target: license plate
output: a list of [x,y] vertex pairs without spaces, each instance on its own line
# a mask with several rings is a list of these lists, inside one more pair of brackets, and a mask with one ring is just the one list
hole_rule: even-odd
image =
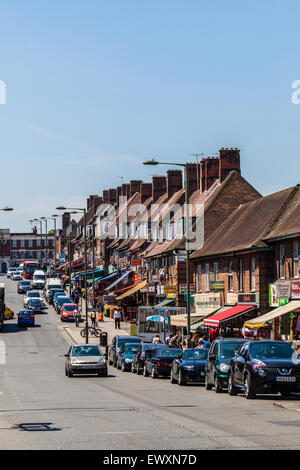
[[205,376],[205,372],[201,371],[200,374],[201,376]]
[[276,381],[279,382],[296,382],[296,377],[276,377]]
[[83,368],[87,368],[88,369],[94,368],[98,365],[90,364],[85,364],[80,366]]

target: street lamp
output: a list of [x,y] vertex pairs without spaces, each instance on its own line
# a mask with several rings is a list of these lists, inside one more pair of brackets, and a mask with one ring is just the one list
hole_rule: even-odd
[[55,235],[54,244],[54,256],[55,266],[56,264],[56,233],[57,229],[56,224],[56,218],[60,216],[57,214],[53,214],[51,218],[52,220],[53,218],[54,224],[54,237]]
[[41,248],[40,255],[40,264],[42,269],[42,252],[43,254],[42,249],[42,222],[41,220],[36,218],[37,219],[33,219],[33,221],[41,223],[40,224],[40,246],[41,244],[40,250]]
[[48,231],[47,220],[49,220],[45,217],[40,217],[41,220],[45,222],[46,240],[45,238],[46,248],[46,268],[48,272]]
[[85,324],[86,332],[86,342],[88,345],[88,311],[87,290],[87,252],[86,231],[86,209],[84,208],[67,208],[63,206],[59,206],[55,208],[57,209],[55,210],[70,210],[74,211],[83,212],[84,216],[84,275],[85,297],[85,314],[86,320]]
[[184,167],[185,173],[185,180],[184,184],[185,188],[185,193],[186,215],[186,225],[185,229],[186,235],[186,242],[185,246],[186,252],[186,270],[187,292],[187,347],[190,347],[191,341],[191,323],[190,300],[190,254],[188,238],[188,234],[187,230],[189,226],[189,167],[190,163],[159,162],[153,159],[143,162],[144,166],[145,165],[153,166],[162,164],[163,165],[177,166]]
[[5,208],[0,209],[0,210],[5,211],[12,211],[15,209],[6,206]]

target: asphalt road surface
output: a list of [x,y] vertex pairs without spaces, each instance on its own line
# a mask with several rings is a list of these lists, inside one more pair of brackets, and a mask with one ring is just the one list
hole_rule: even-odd
[[[206,391],[203,386],[191,385],[183,387],[171,384],[168,379],[153,379],[122,372],[109,366],[109,377],[82,377],[66,378],[64,368],[65,354],[70,346],[62,333],[58,316],[50,306],[45,315],[37,315],[35,328],[18,328],[16,319],[6,322],[2,336],[2,353],[5,347],[5,364],[0,364],[0,449],[93,449],[114,450],[147,449],[151,450],[234,449],[300,449],[300,413],[275,407],[272,402],[284,400],[278,396],[260,398],[256,400],[246,400],[243,395],[231,397],[226,393],[217,394],[213,391]],[[23,306],[23,297],[16,292],[17,282],[1,278],[6,284],[6,304],[16,312]]]

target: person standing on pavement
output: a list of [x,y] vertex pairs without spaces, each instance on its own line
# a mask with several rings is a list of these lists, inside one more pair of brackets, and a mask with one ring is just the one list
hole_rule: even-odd
[[80,315],[78,308],[77,307],[74,311],[74,315],[76,327],[80,326],[79,325]]
[[121,314],[120,310],[115,310],[114,315],[115,325],[115,329],[120,329]]
[[91,318],[92,326],[96,327],[95,326],[96,318],[96,313],[97,312],[93,311],[91,313]]

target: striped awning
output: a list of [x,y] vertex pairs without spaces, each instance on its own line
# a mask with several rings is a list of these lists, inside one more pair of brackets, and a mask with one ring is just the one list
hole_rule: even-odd
[[126,297],[131,295],[137,292],[141,289],[147,286],[147,280],[145,280],[140,283],[136,285],[122,294],[115,299],[117,300],[121,300]]
[[272,320],[283,315],[295,312],[299,312],[300,310],[300,301],[292,301],[287,304],[283,306],[277,308],[265,314],[250,320],[244,323],[244,326],[250,328],[259,328],[264,326],[267,322]]

